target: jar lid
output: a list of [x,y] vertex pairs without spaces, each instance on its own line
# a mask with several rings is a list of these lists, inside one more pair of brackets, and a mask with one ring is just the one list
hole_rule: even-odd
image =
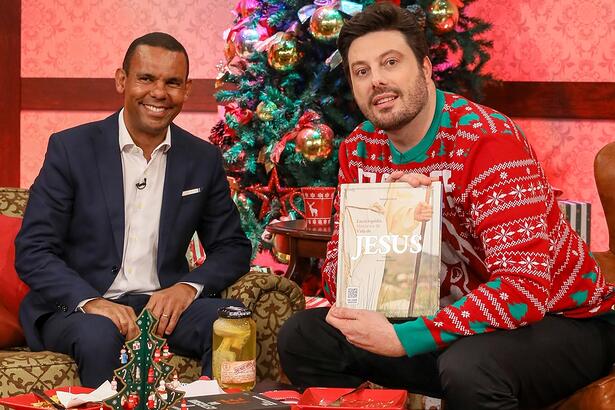
[[218,316],[224,318],[238,319],[239,318],[246,318],[251,316],[252,312],[248,309],[244,307],[228,306],[229,307],[218,308]]

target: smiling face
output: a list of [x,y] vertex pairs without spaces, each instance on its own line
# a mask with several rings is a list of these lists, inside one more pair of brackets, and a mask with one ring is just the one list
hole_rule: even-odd
[[184,54],[159,47],[139,45],[130,61],[128,72],[121,69],[116,70],[116,87],[117,91],[124,94],[124,120],[133,139],[164,139],[167,128],[173,119],[179,114],[191,88],[191,81],[187,80],[187,62]]
[[431,82],[431,64],[428,58],[419,66],[412,50],[401,32],[395,30],[371,32],[355,39],[350,46],[348,52],[348,62],[353,93],[356,102],[363,114],[377,127],[386,131],[393,131],[398,130],[413,121],[428,103],[428,82]]

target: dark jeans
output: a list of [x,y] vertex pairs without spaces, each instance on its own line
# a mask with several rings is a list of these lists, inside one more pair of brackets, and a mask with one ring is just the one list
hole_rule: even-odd
[[578,320],[549,315],[539,322],[523,328],[509,331],[501,331],[461,338],[444,350],[412,357],[389,358],[373,354],[351,345],[339,331],[325,322],[327,308],[302,311],[290,318],[280,330],[278,344],[282,367],[292,383],[301,386],[355,386],[366,380],[391,388],[399,388],[446,399],[446,409],[509,409],[541,407],[555,402],[571,394],[578,389],[608,374],[615,359],[615,326],[598,319]]
[[[41,325],[41,335],[46,349],[70,355],[77,363],[82,386],[95,387],[112,378],[114,370],[120,366],[119,355],[125,339],[111,320],[102,316],[77,312],[69,315],[59,312],[52,315]],[[241,302],[228,299],[199,298],[194,301],[181,316],[172,334],[166,338],[171,351],[178,354],[200,359],[203,367],[202,374],[211,376],[211,358],[212,326],[217,317],[217,308],[232,305],[242,306]],[[114,301],[132,307],[138,316],[149,300],[149,295],[129,295]]]

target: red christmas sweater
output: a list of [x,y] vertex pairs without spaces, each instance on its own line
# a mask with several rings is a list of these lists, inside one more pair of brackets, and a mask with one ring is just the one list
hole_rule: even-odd
[[[407,152],[401,153],[392,145],[384,131],[376,129],[369,120],[357,127],[339,147],[339,184],[380,182],[396,169],[438,177],[444,185],[443,221],[442,226],[441,307],[435,315],[420,317],[416,320],[394,325],[395,331],[409,356],[432,351],[450,344],[460,337],[502,329],[514,329],[540,320],[547,312],[578,319],[608,313],[615,303],[615,285],[607,284],[588,248],[563,217],[542,168],[524,135],[511,119],[494,110],[469,101],[463,97],[438,90],[435,114],[428,132],[418,144]],[[337,267],[338,221],[336,216],[334,233],[328,245],[323,272],[324,289],[329,301],[334,302]],[[614,312],[603,317],[612,319]],[[335,205],[339,215],[339,201]]]

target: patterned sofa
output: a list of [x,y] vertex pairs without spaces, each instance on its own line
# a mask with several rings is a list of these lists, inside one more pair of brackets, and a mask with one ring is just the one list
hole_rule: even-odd
[[[257,325],[257,376],[259,380],[267,379],[279,380],[281,375],[277,351],[276,338],[278,330],[287,318],[297,311],[304,309],[305,299],[299,286],[286,278],[253,270],[224,291],[223,296],[241,300],[253,313],[253,317]],[[31,352],[25,347],[20,346],[0,351],[0,397],[29,392],[34,385],[46,389],[68,385],[80,385],[75,363],[67,355],[49,352]],[[0,188],[0,214],[18,217],[22,216],[28,196],[27,190],[11,188]],[[200,376],[200,366],[198,361],[175,355],[170,362],[176,367],[183,380],[194,380]]]

